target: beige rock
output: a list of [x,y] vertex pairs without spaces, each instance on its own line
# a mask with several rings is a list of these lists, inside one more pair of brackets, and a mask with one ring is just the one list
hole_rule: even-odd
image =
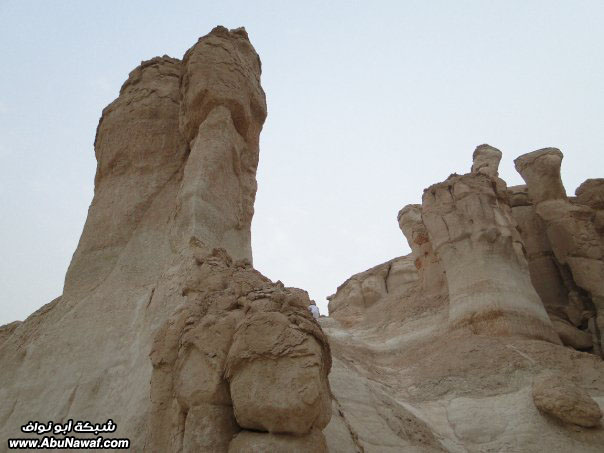
[[575,192],[576,196],[576,203],[587,206],[595,211],[594,220],[594,226],[599,235],[602,242],[604,243],[604,178],[599,178],[595,179],[588,179],[577,188]]
[[179,117],[179,81],[182,65],[179,60],[164,56],[144,62],[130,73],[128,79],[121,88],[119,97],[104,109],[97,129],[95,141],[95,153],[97,160],[94,197],[90,206],[85,226],[65,279],[64,298],[78,300],[86,296],[106,280],[117,265],[124,250],[130,242],[137,239],[140,233],[137,229],[149,214],[149,210],[161,211],[152,204],[170,186],[175,184],[179,173],[186,162],[186,145],[178,131]]
[[517,224],[517,228],[520,233],[528,263],[531,281],[549,314],[554,314],[560,317],[567,317],[566,313],[569,303],[569,292],[576,288],[567,288],[562,274],[566,271],[560,268],[556,260],[548,237],[546,233],[546,225],[536,212],[528,197],[527,186],[516,186],[508,188],[512,209],[512,215]]
[[[335,317],[343,322],[352,324],[361,322],[371,315],[373,305],[378,301],[389,296],[396,298],[398,294],[406,291],[413,287],[418,278],[418,274],[414,258],[410,256],[394,259],[363,272],[354,275],[337,288],[336,293],[328,297],[329,302],[328,306],[330,315]],[[376,315],[384,314],[383,306]]]
[[[270,281],[252,268],[250,229],[256,186],[259,135],[267,112],[260,80],[260,62],[244,30],[218,27],[188,51],[182,61],[165,56],[144,62],[131,73],[118,98],[103,111],[94,146],[98,162],[95,193],[83,234],[66,277],[64,294],[24,320],[0,327],[0,433],[4,438],[17,437],[26,420],[114,420],[119,428],[113,436],[131,438],[133,451],[167,452],[308,452],[484,452],[495,451],[602,452],[604,432],[599,426],[604,398],[604,363],[599,356],[571,349],[599,349],[604,328],[601,180],[589,180],[577,190],[577,199],[567,199],[560,177],[561,152],[548,148],[516,160],[529,188],[507,188],[497,175],[501,152],[485,144],[476,148],[471,174],[455,175],[425,191],[423,205],[409,205],[399,212],[398,222],[412,249],[411,255],[395,258],[349,278],[330,299],[330,318],[314,319],[307,308],[312,303],[305,291]],[[539,415],[539,409],[569,423],[597,428],[570,427]],[[544,369],[557,371],[557,378],[538,377]]]
[[532,390],[533,400],[538,409],[543,412],[559,419],[564,422],[586,427],[594,427],[599,425],[602,417],[602,411],[596,402],[582,389],[560,375],[544,375],[536,378],[533,384]]
[[421,206],[413,204],[406,206],[400,210],[397,217],[400,229],[406,237],[415,259],[415,265],[417,269],[421,287],[423,292],[436,292],[438,293],[447,292],[445,275],[439,259],[434,252],[430,238],[427,230],[422,219]]
[[[274,311],[250,314],[237,328],[227,362],[226,377],[229,383],[236,418],[240,426],[246,429],[275,433],[308,434],[314,426],[320,430],[326,426],[331,415],[331,404],[327,379],[330,364],[328,345],[319,328],[298,313],[286,314]],[[306,314],[310,301],[308,297],[305,306],[297,311]]]
[[243,431],[233,440],[229,448],[229,453],[301,453],[305,452],[314,453],[327,453],[328,451],[323,434],[319,431],[313,430],[310,434],[302,436],[297,436],[281,434],[274,434]]
[[[84,230],[66,277],[64,294],[22,322],[0,328],[0,397],[0,432],[4,438],[20,437],[20,427],[28,420],[88,420],[102,424],[110,416],[117,426],[114,437],[129,437],[133,452],[225,451],[240,428],[236,412],[247,414],[249,425],[264,426],[265,414],[254,410],[255,398],[245,401],[235,383],[253,379],[257,390],[273,388],[281,396],[294,389],[288,399],[279,398],[282,428],[317,440],[331,413],[327,375],[331,364],[329,347],[321,330],[308,311],[309,298],[305,292],[275,284],[251,268],[250,226],[256,189],[259,135],[267,112],[260,80],[260,62],[243,29],[229,30],[218,26],[188,51],[182,61],[165,56],[144,62],[130,74],[117,99],[103,111],[94,145],[98,163],[94,195]],[[279,332],[297,338],[288,350],[270,344],[271,366],[262,365],[266,357],[246,356],[246,349],[237,346],[237,331],[257,316],[278,314],[285,324]],[[256,332],[280,343],[270,330]],[[243,435],[237,444],[248,452]],[[284,436],[290,446],[298,442]],[[249,340],[254,332],[244,329]]]
[[522,176],[528,186],[528,192],[532,202],[536,204],[548,200],[566,199],[566,192],[562,183],[560,175],[560,167],[563,156],[560,150],[556,148],[545,148],[521,156],[514,160],[515,165],[517,170]]
[[471,168],[471,173],[484,174],[493,177],[498,177],[498,168],[502,155],[501,151],[487,144],[478,145],[473,154],[473,164]]
[[435,251],[445,272],[449,294],[449,324],[452,329],[469,328],[473,333],[496,335],[520,335],[547,340],[555,343],[559,341],[540,299],[531,283],[522,242],[511,214],[505,183],[488,175],[471,173],[463,176],[452,175],[446,181],[429,187],[423,194],[422,216]]
[[579,350],[590,350],[593,346],[593,342],[592,337],[589,333],[579,329],[570,323],[553,315],[550,315],[554,329],[559,336],[563,344],[567,345]]
[[181,189],[178,196],[174,235],[175,241],[186,244],[193,237],[205,243],[224,248],[233,259],[246,259],[252,263],[250,228],[257,185],[255,176],[258,163],[259,147],[259,135],[266,116],[266,101],[260,82],[260,60],[250,43],[244,29],[228,30],[222,27],[217,27],[185,53],[180,88],[181,99],[179,117],[180,131],[190,151]]
[[595,211],[589,205],[598,206],[599,192],[601,184],[595,180],[586,183],[577,190],[578,196],[576,201],[569,200],[566,196],[560,177],[562,154],[558,149],[546,149],[523,155],[515,160],[516,168],[527,183],[530,196],[535,205],[535,211],[545,225],[545,232],[554,254],[556,262],[569,295],[569,300],[580,300],[579,307],[584,312],[588,310],[587,321],[594,339],[594,353],[603,354],[602,346],[604,339],[604,281],[604,243],[598,230]]
[[[343,409],[332,396],[332,416],[329,424],[323,431],[327,445],[327,450],[331,453],[347,453],[351,452],[360,453],[362,450],[358,443],[358,438],[354,436],[348,421],[344,417]],[[337,363],[333,365],[337,367]]]
[[598,210],[604,209],[604,178],[598,178],[594,179],[588,179],[584,182],[576,189],[575,194],[577,198],[577,203],[588,206],[593,209]]
[[329,346],[320,328],[306,307],[311,303],[306,292],[271,282],[242,261],[233,262],[223,249],[216,249],[208,255],[193,253],[194,268],[190,269],[186,289],[187,300],[164,325],[156,335],[151,356],[154,369],[151,383],[152,407],[150,439],[147,444],[150,451],[199,451],[225,451],[235,433],[241,428],[274,433],[307,435],[314,429],[320,430],[326,426],[331,415],[329,386],[327,378],[331,364]]
[[[227,452],[232,439],[240,430],[235,420],[231,406],[225,406],[208,404],[194,405],[187,413],[184,425],[184,430],[182,446],[182,451],[187,453],[214,452]],[[157,451],[156,447],[149,450]]]
[[[334,397],[332,419],[324,431],[329,451],[402,452],[448,451],[459,452],[521,451],[526,452],[600,452],[604,443],[604,431],[559,423],[541,415],[531,398],[533,381],[544,369],[553,370],[589,391],[595,401],[604,406],[604,362],[594,354],[576,351],[574,347],[589,350],[596,322],[583,299],[584,291],[575,284],[569,268],[557,262],[544,220],[538,215],[526,187],[506,189],[504,182],[479,172],[461,176],[454,175],[435,189],[435,202],[406,206],[399,215],[400,225],[412,248],[412,255],[392,260],[355,275],[342,284],[330,300],[330,317],[319,320],[329,339],[334,361],[329,383]],[[443,293],[432,292],[420,270],[402,286],[392,287],[367,306],[363,303],[362,282],[371,276],[383,275],[396,264],[415,270],[416,259],[425,260],[425,245],[430,244],[433,263],[443,268],[447,282],[453,279],[453,288],[444,285]],[[484,329],[448,328],[458,302],[471,321]],[[541,298],[548,311],[537,307],[537,319],[552,318],[544,322],[546,335],[535,335],[535,311],[525,309],[541,306]],[[501,322],[491,319],[480,320],[479,316],[495,307],[501,311]],[[429,217],[436,210],[447,225],[430,225]],[[451,246],[449,259],[444,258],[442,251]],[[557,343],[558,334],[569,347]]]

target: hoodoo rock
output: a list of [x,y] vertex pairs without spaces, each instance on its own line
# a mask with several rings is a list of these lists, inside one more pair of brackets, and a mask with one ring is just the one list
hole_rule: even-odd
[[423,194],[422,216],[435,251],[438,255],[445,271],[449,295],[449,324],[451,328],[467,328],[474,332],[495,335],[511,335],[516,334],[547,340],[555,343],[559,341],[540,299],[531,283],[521,239],[511,212],[505,182],[496,177],[501,151],[483,146],[475,150],[473,172],[466,175],[452,175],[446,181],[429,187]]
[[254,209],[260,133],[267,113],[259,59],[244,29],[217,27],[186,52],[182,60],[163,56],[146,61],[131,72],[117,99],[104,109],[94,142],[97,165],[94,196],[77,250],[67,272],[63,294],[24,320],[0,327],[0,433],[4,439],[41,436],[20,430],[29,421],[62,423],[78,420],[101,424],[110,418],[117,429],[105,438],[128,438],[134,452],[328,452],[342,453],[449,452],[602,452],[604,432],[601,421],[604,404],[604,179],[588,179],[568,198],[560,176],[562,153],[554,147],[520,156],[514,163],[527,185],[508,187],[497,173],[503,153],[488,144],[476,147],[470,173],[453,175],[425,189],[420,204],[406,204],[396,219],[412,251],[349,277],[329,299],[330,317],[314,318],[307,292],[271,281],[253,268],[250,231]]
[[181,452],[259,451],[273,444],[291,452],[298,445],[311,446],[312,451],[324,451],[323,430],[332,414],[327,376],[332,361],[327,340],[307,308],[310,303],[306,292],[269,281],[252,268],[250,230],[255,196],[260,134],[266,115],[265,95],[260,84],[261,63],[244,29],[229,30],[218,26],[189,49],[182,60],[165,56],[146,61],[131,72],[117,99],[104,109],[95,140],[97,167],[94,196],[83,232],[66,277],[63,295],[34,313],[27,320],[0,328],[0,397],[0,429],[3,439],[24,437],[20,428],[30,420],[64,422],[70,419],[103,423],[110,417],[117,426],[114,438],[130,438],[132,451]]
[[501,151],[487,144],[477,146],[473,154],[473,163],[471,169],[471,173],[476,174],[484,174],[494,178],[498,177],[498,169],[502,156]]
[[[406,205],[398,214],[398,222],[411,248],[411,255],[394,259],[350,277],[329,300],[330,317],[320,320],[331,346],[333,365],[330,380],[334,401],[331,421],[325,430],[329,452],[485,452],[496,451],[531,452],[599,452],[604,444],[604,431],[599,421],[604,403],[604,365],[597,347],[594,294],[588,289],[593,281],[576,277],[573,267],[560,261],[559,256],[586,258],[599,253],[591,223],[595,215],[580,216],[573,225],[546,232],[554,214],[542,217],[541,206],[550,199],[563,200],[563,208],[555,212],[562,216],[567,209],[600,210],[601,180],[589,180],[577,190],[577,200],[567,200],[558,172],[561,153],[550,150],[524,173],[527,186],[508,187],[497,175],[502,152],[486,144],[474,151],[471,173],[455,175],[426,189],[421,204]],[[406,263],[406,279],[387,286],[394,263]],[[368,297],[367,288],[381,288]]]
[[595,352],[604,356],[603,346],[604,339],[604,241],[599,231],[602,184],[594,180],[589,180],[577,189],[578,198],[574,201],[568,198],[560,177],[560,171],[563,155],[558,149],[548,148],[523,155],[515,160],[516,168],[527,184],[529,197],[541,222],[536,233],[544,235],[549,242],[553,255],[553,261],[559,273],[559,277],[551,271],[544,283],[553,287],[563,286],[562,306],[569,308],[562,316],[577,327],[587,329],[592,335]]

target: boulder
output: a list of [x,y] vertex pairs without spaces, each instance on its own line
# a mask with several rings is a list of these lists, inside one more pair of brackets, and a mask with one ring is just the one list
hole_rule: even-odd
[[602,417],[602,412],[599,406],[590,396],[587,392],[562,376],[546,374],[540,376],[535,379],[532,387],[532,394],[535,405],[539,410],[564,422],[590,428],[598,426]]

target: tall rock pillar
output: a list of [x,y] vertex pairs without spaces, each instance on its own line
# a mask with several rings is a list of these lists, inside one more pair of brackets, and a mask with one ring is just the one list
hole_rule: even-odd
[[590,201],[598,199],[597,184],[588,183],[579,190],[579,203],[569,200],[561,180],[560,169],[563,156],[559,149],[553,148],[546,148],[522,155],[514,161],[516,168],[527,184],[529,196],[535,206],[536,213],[545,224],[545,230],[555,257],[561,268],[563,276],[566,276],[565,283],[569,290],[569,298],[581,298],[586,310],[592,310],[595,314],[589,321],[589,330],[593,333],[595,352],[602,354],[604,326],[604,245],[598,229],[599,213],[589,206]]
[[521,240],[510,211],[506,185],[497,175],[501,152],[487,145],[481,145],[476,149],[471,173],[463,175],[452,175],[443,182],[430,186],[423,194],[422,216],[435,252],[438,256],[445,271],[449,294],[449,324],[452,329],[466,328],[477,334],[500,335],[517,335],[559,343],[543,305],[531,283]]

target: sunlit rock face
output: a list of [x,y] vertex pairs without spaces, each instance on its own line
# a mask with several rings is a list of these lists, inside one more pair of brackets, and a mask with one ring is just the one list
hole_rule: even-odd
[[23,321],[0,327],[1,431],[3,438],[20,437],[20,427],[29,420],[113,420],[118,427],[114,437],[129,437],[133,451],[165,452],[244,451],[275,446],[287,452],[299,444],[320,452],[326,445],[322,431],[331,416],[328,375],[331,364],[328,342],[307,308],[311,303],[306,292],[271,282],[252,268],[250,230],[255,196],[260,134],[266,115],[266,101],[260,82],[261,63],[244,29],[229,30],[218,26],[189,49],[182,60],[163,56],[146,61],[131,72],[117,99],[103,110],[95,140],[97,167],[94,196],[83,232],[65,279],[64,294]]
[[[525,171],[528,186],[507,187],[497,174],[502,152],[488,145],[480,145],[474,152],[470,174],[453,175],[423,191],[422,204],[407,204],[396,217],[411,249],[409,256],[396,258],[350,277],[330,299],[330,317],[319,320],[330,341],[333,361],[330,383],[334,399],[331,420],[325,431],[329,451],[342,453],[350,451],[477,452],[502,451],[535,452],[599,452],[604,441],[601,417],[604,400],[604,363],[599,355],[595,304],[588,285],[596,282],[575,277],[580,270],[560,262],[560,256],[592,257],[600,252],[593,233],[601,234],[598,216],[603,206],[602,180],[589,180],[577,189],[577,199],[567,199],[559,175],[560,152],[547,150],[545,160]],[[547,232],[549,219],[563,217],[570,204],[582,221]],[[394,265],[404,264],[410,277],[402,285],[387,285]],[[545,201],[564,199],[564,207],[547,215],[540,208]],[[575,234],[582,254],[567,252]]]

